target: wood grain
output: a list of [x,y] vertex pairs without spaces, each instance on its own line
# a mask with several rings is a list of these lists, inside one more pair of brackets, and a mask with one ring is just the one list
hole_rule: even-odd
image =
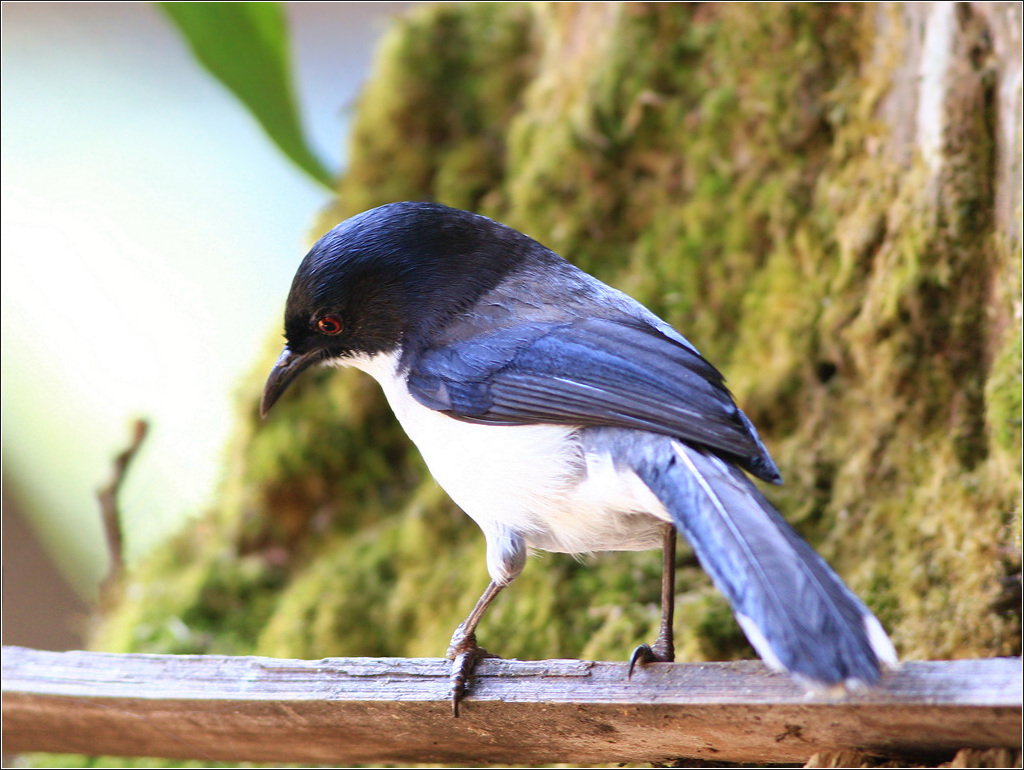
[[906,662],[877,689],[837,698],[807,694],[784,675],[770,673],[761,663],[653,664],[626,680],[626,663],[555,660],[542,661],[484,660],[458,720],[450,717],[446,660],[345,658],[305,661],[251,657],[127,655],[81,652],[56,653],[5,646],[3,650],[3,753],[44,751],[241,761],[351,764],[391,762],[547,764],[551,763],[664,762],[679,758],[740,762],[802,762],[817,751],[853,749],[874,753],[940,758],[964,747],[1021,747],[1021,659]]

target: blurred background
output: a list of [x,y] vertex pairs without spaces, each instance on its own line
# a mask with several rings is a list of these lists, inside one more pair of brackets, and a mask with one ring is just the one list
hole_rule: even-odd
[[[148,418],[151,430],[121,492],[126,558],[130,563],[200,510],[219,480],[222,452],[233,409],[233,390],[274,336],[294,268],[314,238],[310,225],[331,194],[290,163],[235,98],[200,67],[170,21],[153,4],[5,2],[2,7],[2,421],[3,499],[3,642],[52,649],[74,648],[108,562],[96,491],[110,480],[114,456],[128,445],[132,420]],[[374,46],[393,15],[412,3],[299,3],[283,3],[289,21],[296,92],[309,144],[334,174],[343,166],[348,109],[368,71]]]

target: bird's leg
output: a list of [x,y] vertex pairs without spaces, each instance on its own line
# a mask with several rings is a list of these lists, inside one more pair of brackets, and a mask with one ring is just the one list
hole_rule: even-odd
[[635,649],[630,660],[628,677],[631,678],[636,665],[644,665],[654,662],[674,662],[673,620],[674,616],[675,581],[676,530],[672,524],[665,523],[663,527],[663,562],[661,596],[661,621],[658,637],[653,645],[642,644]]
[[492,580],[468,616],[459,626],[454,633],[447,651],[446,657],[453,662],[450,680],[451,686],[451,701],[454,718],[459,716],[459,705],[466,692],[467,681],[477,662],[482,658],[496,657],[477,645],[475,634],[475,629],[487,608],[504,586]]

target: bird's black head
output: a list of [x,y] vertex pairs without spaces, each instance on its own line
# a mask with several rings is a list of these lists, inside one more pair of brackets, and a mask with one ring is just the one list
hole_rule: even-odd
[[546,250],[523,234],[479,215],[431,203],[407,202],[380,206],[344,221],[320,239],[303,260],[293,280],[285,311],[286,346],[265,385],[261,409],[264,416],[298,374],[315,363],[386,353],[408,355],[429,345],[429,335],[444,328],[450,320],[498,283],[530,254]]

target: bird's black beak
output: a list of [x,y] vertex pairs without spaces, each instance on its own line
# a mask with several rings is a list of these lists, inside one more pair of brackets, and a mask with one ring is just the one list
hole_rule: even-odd
[[296,377],[308,367],[322,359],[323,351],[316,349],[303,354],[295,354],[289,348],[285,347],[273,367],[265,385],[260,406],[261,416],[265,418],[271,408]]

